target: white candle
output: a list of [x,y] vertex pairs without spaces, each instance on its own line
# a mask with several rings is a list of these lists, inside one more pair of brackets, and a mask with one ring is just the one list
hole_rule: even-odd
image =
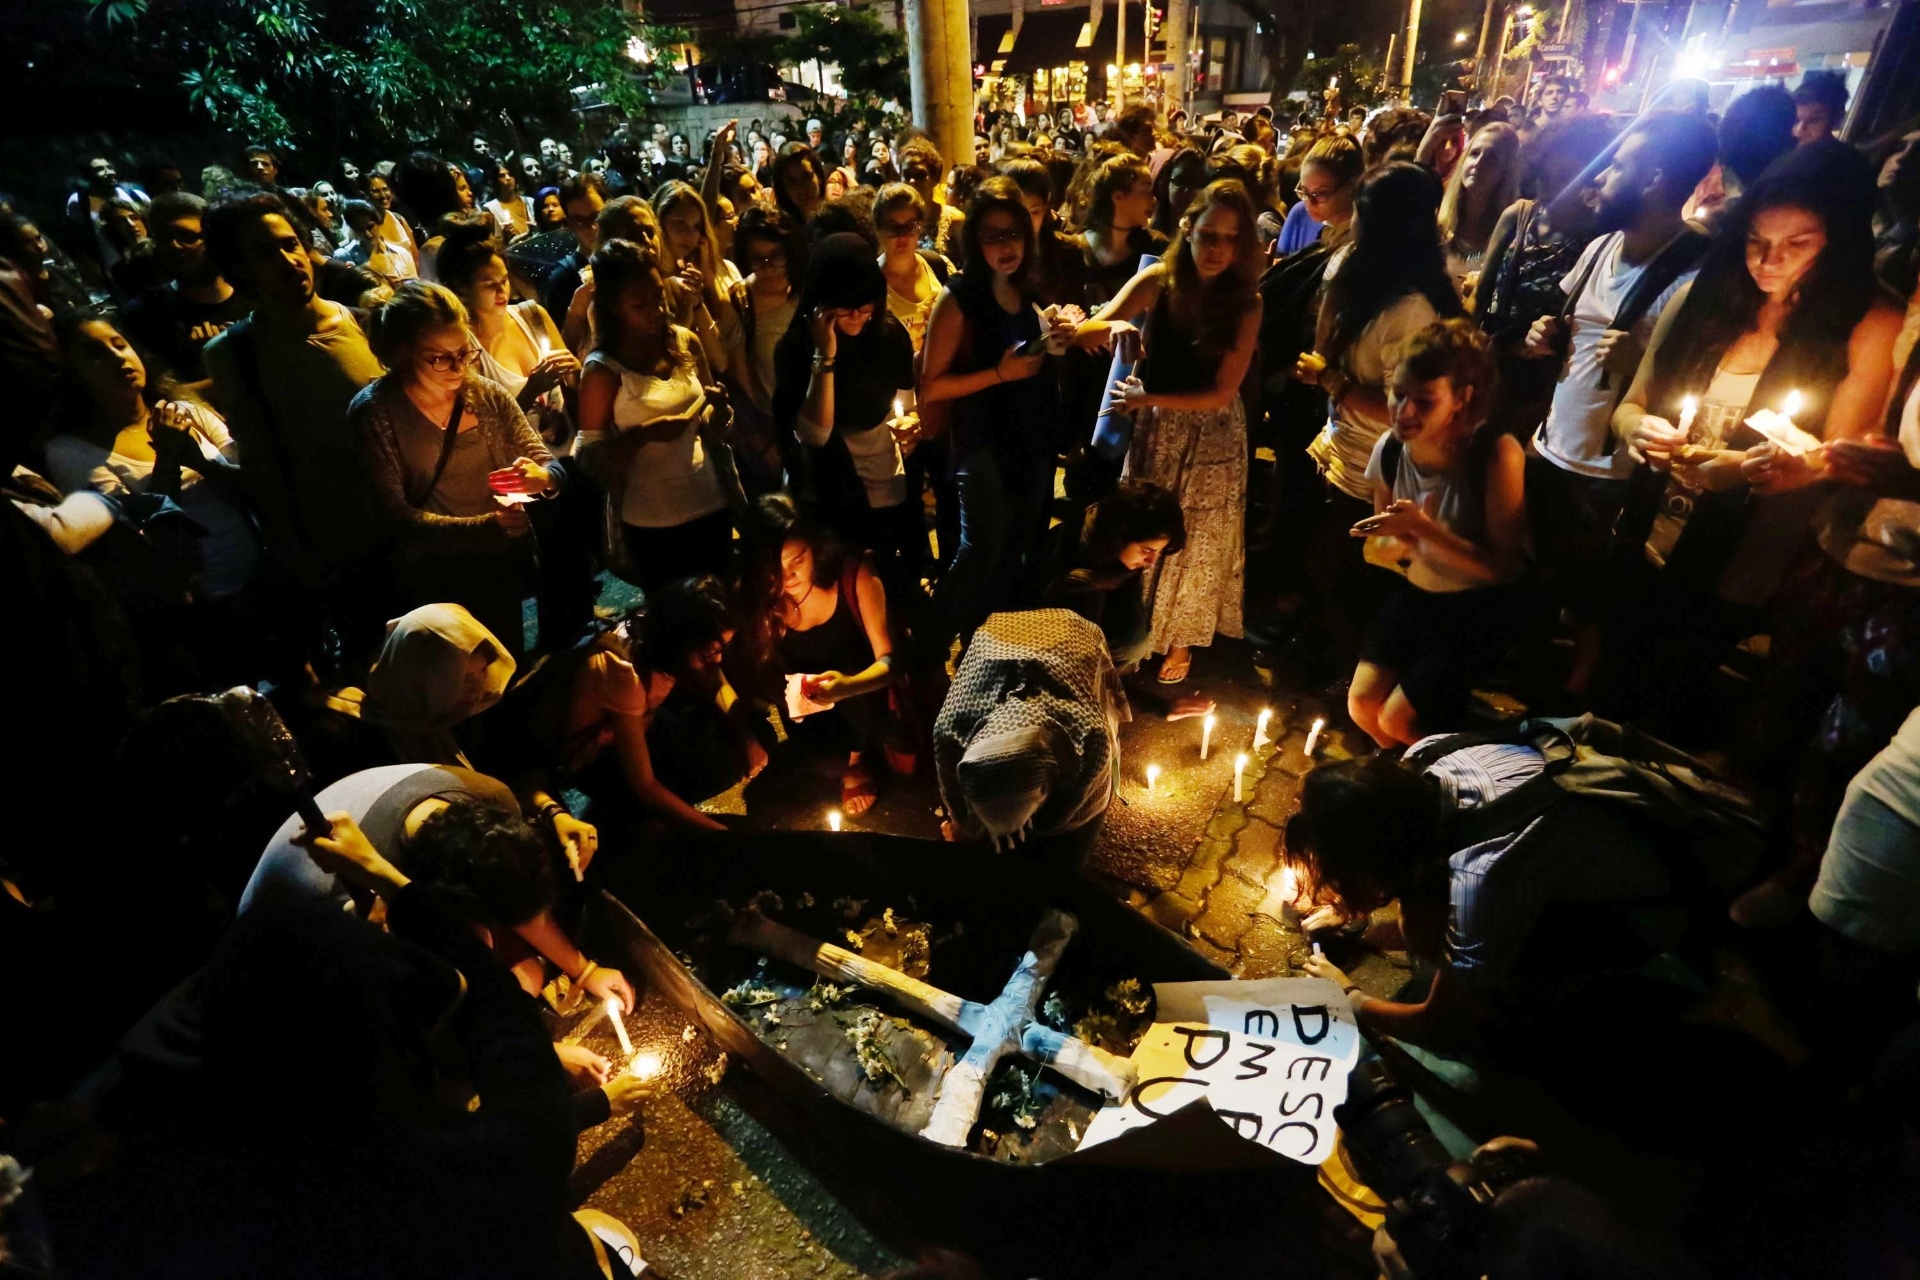
[[1234,802],[1243,802],[1243,784],[1244,774],[1249,758],[1246,754],[1241,754],[1236,757],[1235,766],[1234,789]]
[[1323,954],[1321,946],[1317,941],[1310,941],[1312,953],[1317,956]]
[[897,419],[904,416],[903,398],[896,397],[893,402],[893,416]]
[[1200,757],[1204,762],[1209,756],[1211,735],[1216,724],[1217,716],[1208,713],[1203,720],[1203,734]]
[[843,820],[841,812],[837,810],[830,810],[827,816],[829,826],[832,831],[837,832],[841,832]]
[[1147,764],[1145,772],[1148,794],[1156,794],[1157,782],[1161,769],[1157,764]]
[[1253,743],[1253,750],[1257,751],[1269,742],[1268,728],[1273,712],[1271,708],[1265,708],[1258,715]]
[[1802,394],[1797,388],[1789,391],[1783,403],[1782,416],[1790,421],[1798,411],[1802,404],[1803,399]]
[[1684,436],[1689,435],[1698,410],[1698,398],[1689,394],[1681,402],[1681,413],[1678,425],[1679,432]]
[[607,1017],[613,1028],[620,1044],[623,1055],[631,1056],[633,1051],[631,1042],[622,1018],[622,1003],[617,997],[607,997],[605,1004]]
[[1325,718],[1316,718],[1311,727],[1305,746],[1305,753],[1308,758],[1312,758],[1316,749],[1320,735],[1325,726]]

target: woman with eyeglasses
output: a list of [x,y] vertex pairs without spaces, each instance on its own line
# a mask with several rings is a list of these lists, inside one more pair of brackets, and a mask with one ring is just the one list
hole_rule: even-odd
[[1306,153],[1295,190],[1298,201],[1288,213],[1274,248],[1275,257],[1284,257],[1303,250],[1324,238],[1343,237],[1353,217],[1353,190],[1365,167],[1361,148],[1349,137],[1335,135],[1316,142]]
[[[1114,386],[1114,402],[1134,418],[1135,428],[1125,467],[1125,477],[1155,483],[1178,495],[1188,535],[1184,550],[1162,561],[1151,585],[1150,651],[1164,655],[1157,677],[1162,684],[1181,684],[1190,672],[1192,647],[1209,645],[1215,635],[1241,636],[1248,431],[1240,391],[1257,344],[1261,306],[1256,284],[1259,255],[1254,208],[1242,184],[1229,178],[1209,185],[1189,208],[1164,261],[1142,271],[1076,335],[1081,346],[1102,346],[1118,338],[1144,348],[1135,374]],[[1123,317],[1147,314],[1143,339]]]
[[474,371],[483,354],[460,298],[441,285],[409,280],[373,314],[368,335],[372,350],[389,371],[358,392],[348,410],[348,424],[365,453],[378,501],[396,531],[394,558],[397,577],[409,604],[456,603],[464,606],[518,658],[524,654],[522,603],[532,588],[536,563],[531,521],[522,504],[558,493],[565,474],[508,391]]
[[745,491],[754,497],[783,487],[785,466],[781,440],[773,424],[773,400],[776,381],[774,352],[795,316],[797,299],[792,277],[804,259],[802,235],[784,213],[757,204],[744,211],[734,236],[733,258],[736,268],[747,275],[734,295],[740,319],[727,377],[735,413],[733,440],[736,463]]
[[957,541],[933,602],[940,637],[972,632],[989,614],[1016,601],[1026,581],[1026,551],[1036,539],[1050,494],[1059,406],[1056,380],[1039,376],[1050,348],[1062,350],[1073,334],[1069,321],[1042,326],[1035,283],[1035,225],[1013,180],[998,176],[982,182],[973,195],[963,233],[967,262],[934,303],[922,357],[918,402],[923,407],[950,402],[952,451],[959,515]]

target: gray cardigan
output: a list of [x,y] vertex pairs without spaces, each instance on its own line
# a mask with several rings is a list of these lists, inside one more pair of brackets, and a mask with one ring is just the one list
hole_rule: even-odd
[[[491,515],[451,516],[421,509],[409,501],[407,467],[398,441],[400,415],[416,413],[398,377],[391,372],[366,385],[354,398],[348,412],[348,423],[368,460],[371,482],[378,504],[395,528],[405,533],[460,537],[466,532],[489,535],[497,526]],[[463,389],[467,409],[478,417],[477,429],[487,448],[494,470],[508,467],[519,457],[528,457],[554,472],[556,486],[564,484],[565,469],[530,425],[513,396],[500,385],[470,372]]]

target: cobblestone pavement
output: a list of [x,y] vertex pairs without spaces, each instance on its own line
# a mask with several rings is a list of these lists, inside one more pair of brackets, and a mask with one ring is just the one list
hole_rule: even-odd
[[[1136,719],[1123,736],[1125,779],[1087,870],[1141,911],[1239,978],[1260,978],[1296,973],[1309,943],[1281,908],[1281,834],[1301,780],[1311,767],[1305,748],[1317,717],[1328,722],[1317,740],[1314,761],[1341,760],[1366,749],[1335,705],[1269,688],[1269,674],[1256,669],[1245,645],[1222,642],[1197,657],[1192,684],[1219,703],[1209,759],[1199,760],[1202,725],[1198,719],[1169,724],[1136,708]],[[1376,994],[1391,995],[1407,978],[1403,957],[1370,951],[1350,973],[1358,984]],[[1261,710],[1272,709],[1268,742],[1255,750],[1253,740]],[[1235,763],[1242,753],[1248,757],[1239,802],[1234,799]],[[1151,794],[1144,783],[1147,764],[1159,764],[1162,772]]]

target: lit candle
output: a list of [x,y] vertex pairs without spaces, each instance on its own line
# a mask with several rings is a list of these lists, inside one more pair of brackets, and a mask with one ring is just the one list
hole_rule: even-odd
[[1789,391],[1784,401],[1782,409],[1782,416],[1791,421],[1801,406],[1803,399],[1802,394],[1797,388]]
[[1689,435],[1698,410],[1698,398],[1689,394],[1681,402],[1681,413],[1678,425],[1678,429],[1683,437]]
[[1210,751],[1210,739],[1217,720],[1215,714],[1207,714],[1203,720],[1203,734],[1200,757],[1203,761],[1207,759]]
[[1294,903],[1296,895],[1295,871],[1291,865],[1283,866],[1280,894],[1283,902],[1290,905]]
[[1312,758],[1315,752],[1319,738],[1325,726],[1325,718],[1316,718],[1311,727],[1305,746],[1305,753],[1308,758]]
[[1157,786],[1157,780],[1161,771],[1160,767],[1156,764],[1147,764],[1145,772],[1148,794],[1156,794]]
[[893,402],[893,416],[897,419],[904,416],[903,398],[896,397]]
[[830,810],[827,816],[829,826],[832,831],[836,833],[842,831],[842,824],[843,820],[841,812],[837,810]]
[[643,1081],[653,1079],[661,1073],[664,1064],[660,1055],[654,1052],[644,1052],[635,1057],[629,1069],[632,1075]]
[[1236,757],[1235,766],[1234,789],[1234,802],[1243,802],[1243,784],[1244,774],[1249,758],[1246,754],[1241,754]]
[[605,1002],[606,1013],[618,1039],[623,1055],[632,1056],[633,1048],[622,1018],[622,1003],[617,997],[608,997]]
[[1258,715],[1253,743],[1253,750],[1257,751],[1269,742],[1268,727],[1274,711],[1270,708],[1265,708]]

